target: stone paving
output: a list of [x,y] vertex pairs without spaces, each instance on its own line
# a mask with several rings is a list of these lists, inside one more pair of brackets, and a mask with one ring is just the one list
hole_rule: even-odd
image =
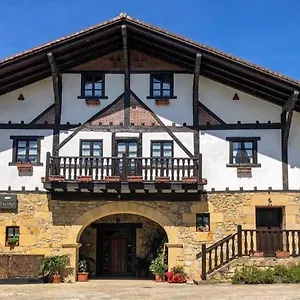
[[188,284],[180,285],[164,283],[155,283],[154,281],[140,280],[96,280],[86,283],[47,284],[23,285],[0,285],[0,300],[45,300],[79,300],[83,299],[92,300],[102,300],[106,299],[123,300],[135,299],[142,300],[146,299],[153,300],[162,300],[214,299],[225,299],[237,300],[246,299],[273,300],[300,299],[300,285],[284,285],[280,284],[268,285],[232,285],[228,284],[218,285],[203,285],[197,286],[193,284]]

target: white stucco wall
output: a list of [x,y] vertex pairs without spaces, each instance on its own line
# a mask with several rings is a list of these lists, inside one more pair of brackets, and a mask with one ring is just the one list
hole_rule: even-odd
[[[280,122],[281,107],[275,105],[242,92],[200,76],[199,96],[202,103],[227,123],[237,123],[237,121],[241,121],[243,123],[252,123],[257,121],[262,122]],[[237,93],[240,100],[232,100],[235,93]]]
[[95,114],[114,101],[119,96],[124,92],[124,74],[105,74],[105,95],[109,98],[100,100],[100,105],[96,106],[89,106],[86,104],[84,99],[76,99],[81,93],[81,74],[63,74],[63,87],[62,104],[62,108],[61,123],[65,123],[69,122],[73,124],[83,123],[93,116]]
[[181,126],[184,122],[188,125],[192,125],[192,98],[193,76],[192,74],[174,74],[174,96],[177,96],[177,99],[170,99],[170,104],[166,106],[157,106],[154,99],[146,99],[150,94],[150,74],[131,74],[131,90],[149,107],[156,113],[165,124],[170,126],[173,122]]
[[[0,130],[0,168],[1,172],[0,179],[0,190],[8,190],[8,186],[11,186],[11,190],[21,190],[24,185],[26,190],[34,190],[37,186],[41,191],[43,188],[41,181],[41,177],[45,176],[45,168],[46,152],[52,152],[52,130]],[[24,176],[19,176],[18,170],[16,166],[9,166],[9,162],[12,162],[12,155],[13,157],[12,149],[13,141],[9,138],[14,135],[27,136],[29,135],[44,136],[44,139],[41,140],[41,161],[43,164],[43,166],[33,166],[33,171],[31,176],[26,175]]]
[[300,154],[299,156],[300,150],[299,152],[300,146],[300,136],[299,132],[300,128],[300,113],[294,111],[289,140],[288,148],[289,170],[289,189],[295,189],[299,190],[300,186]]
[[[47,108],[54,103],[54,99],[52,81],[51,77],[43,80],[6,94],[0,96],[0,123],[6,123],[10,121],[13,123],[21,123],[22,120],[26,123],[29,123]],[[20,94],[23,94],[25,100],[19,102],[18,98]]]
[[[239,190],[241,186],[246,190],[253,190],[255,186],[258,189],[267,189],[271,187],[274,189],[282,189],[282,176],[281,153],[280,143],[281,139],[280,130],[242,130],[232,131],[210,131],[202,132],[200,136],[200,150],[202,154],[203,166],[203,177],[208,179],[208,184],[206,187],[207,191],[214,187],[217,190],[225,190],[228,186],[230,190]],[[258,162],[262,166],[258,168],[252,168],[252,177],[248,178],[238,178],[236,168],[232,167],[226,167],[226,164],[229,163],[229,141],[226,141],[226,137],[240,137],[261,137],[261,139],[258,143]]]

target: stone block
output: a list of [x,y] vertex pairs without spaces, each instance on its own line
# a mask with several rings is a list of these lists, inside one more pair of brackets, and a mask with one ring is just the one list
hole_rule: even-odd
[[194,213],[183,213],[182,216],[183,223],[186,224],[194,225],[195,227],[196,223],[196,214]]
[[253,206],[243,206],[242,213],[246,215],[255,215],[255,207]]
[[213,240],[213,234],[210,230],[209,232],[196,232],[196,238],[198,242],[209,242]]
[[273,206],[285,206],[289,204],[289,196],[285,194],[258,194],[251,197],[251,205],[254,206],[267,206],[268,204],[268,199],[270,198],[272,201]]
[[299,211],[299,206],[295,205],[287,205],[284,210],[285,215],[298,215]]
[[37,242],[37,236],[35,235],[21,234],[20,237],[20,245],[23,246],[34,246]]
[[191,210],[190,208],[191,213],[200,213],[213,212],[214,210],[213,206],[211,202],[202,201],[200,202],[195,204],[191,206]]
[[216,223],[223,222],[224,218],[223,217],[223,213],[211,213],[210,216],[210,222],[212,223]]

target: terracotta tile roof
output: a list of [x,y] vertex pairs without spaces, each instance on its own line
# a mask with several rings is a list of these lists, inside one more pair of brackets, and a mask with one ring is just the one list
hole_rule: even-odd
[[300,81],[271,70],[258,65],[247,61],[222,51],[218,50],[214,48],[194,41],[186,38],[183,36],[175,34],[166,30],[150,24],[144,22],[135,18],[129,16],[125,13],[121,13],[120,15],[107,21],[100,23],[96,25],[67,36],[42,45],[12,56],[0,61],[0,65],[13,60],[33,53],[58,44],[72,39],[72,38],[89,33],[96,30],[108,25],[112,24],[122,19],[130,21],[134,24],[147,28],[155,32],[166,35],[177,40],[181,41],[205,51],[218,55],[222,58],[226,58],[231,61],[251,68],[282,80],[295,84],[299,85]]

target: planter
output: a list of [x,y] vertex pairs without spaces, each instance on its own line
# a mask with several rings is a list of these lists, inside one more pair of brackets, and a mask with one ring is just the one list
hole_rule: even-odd
[[[61,182],[65,180],[65,176],[57,175],[51,175],[50,177],[49,175],[48,181],[51,182]],[[41,180],[43,183],[46,182],[46,178],[45,177],[41,177]]]
[[198,180],[197,177],[182,177],[182,183],[185,184],[196,184]]
[[120,176],[106,176],[105,178],[105,182],[110,183],[116,182],[120,182],[121,181]]
[[52,283],[62,283],[62,278],[60,274],[56,275],[52,275]]
[[155,277],[155,281],[158,282],[163,282],[163,278],[159,275],[156,274]]
[[207,183],[207,179],[206,178],[202,178],[201,180],[201,184],[206,185]]
[[28,172],[32,171],[33,167],[31,163],[17,163],[17,167],[19,172]]
[[78,282],[86,282],[88,281],[88,277],[89,273],[87,272],[78,272],[77,274],[77,278]]
[[155,100],[156,105],[160,106],[158,105],[165,105],[163,106],[171,104],[170,103],[170,99],[166,99],[162,98],[164,99],[155,99]]
[[251,167],[238,167],[237,170],[237,174],[240,175],[251,175],[252,171]]
[[90,175],[86,176],[77,176],[76,178],[77,182],[92,182],[93,180],[92,176]]
[[86,104],[90,106],[96,106],[100,105],[100,100],[98,99],[85,99]]
[[288,258],[290,257],[290,253],[287,251],[277,251],[275,252],[276,258]]
[[9,241],[11,240],[8,239],[5,244],[7,246],[12,247],[19,246],[19,241],[13,242],[13,243]]
[[260,251],[256,251],[252,252],[249,252],[249,257],[264,257],[264,252]]
[[128,176],[127,179],[128,183],[142,183],[143,181],[143,177],[141,176]]
[[159,176],[155,178],[155,182],[158,183],[169,183],[170,181],[170,177],[166,176]]

